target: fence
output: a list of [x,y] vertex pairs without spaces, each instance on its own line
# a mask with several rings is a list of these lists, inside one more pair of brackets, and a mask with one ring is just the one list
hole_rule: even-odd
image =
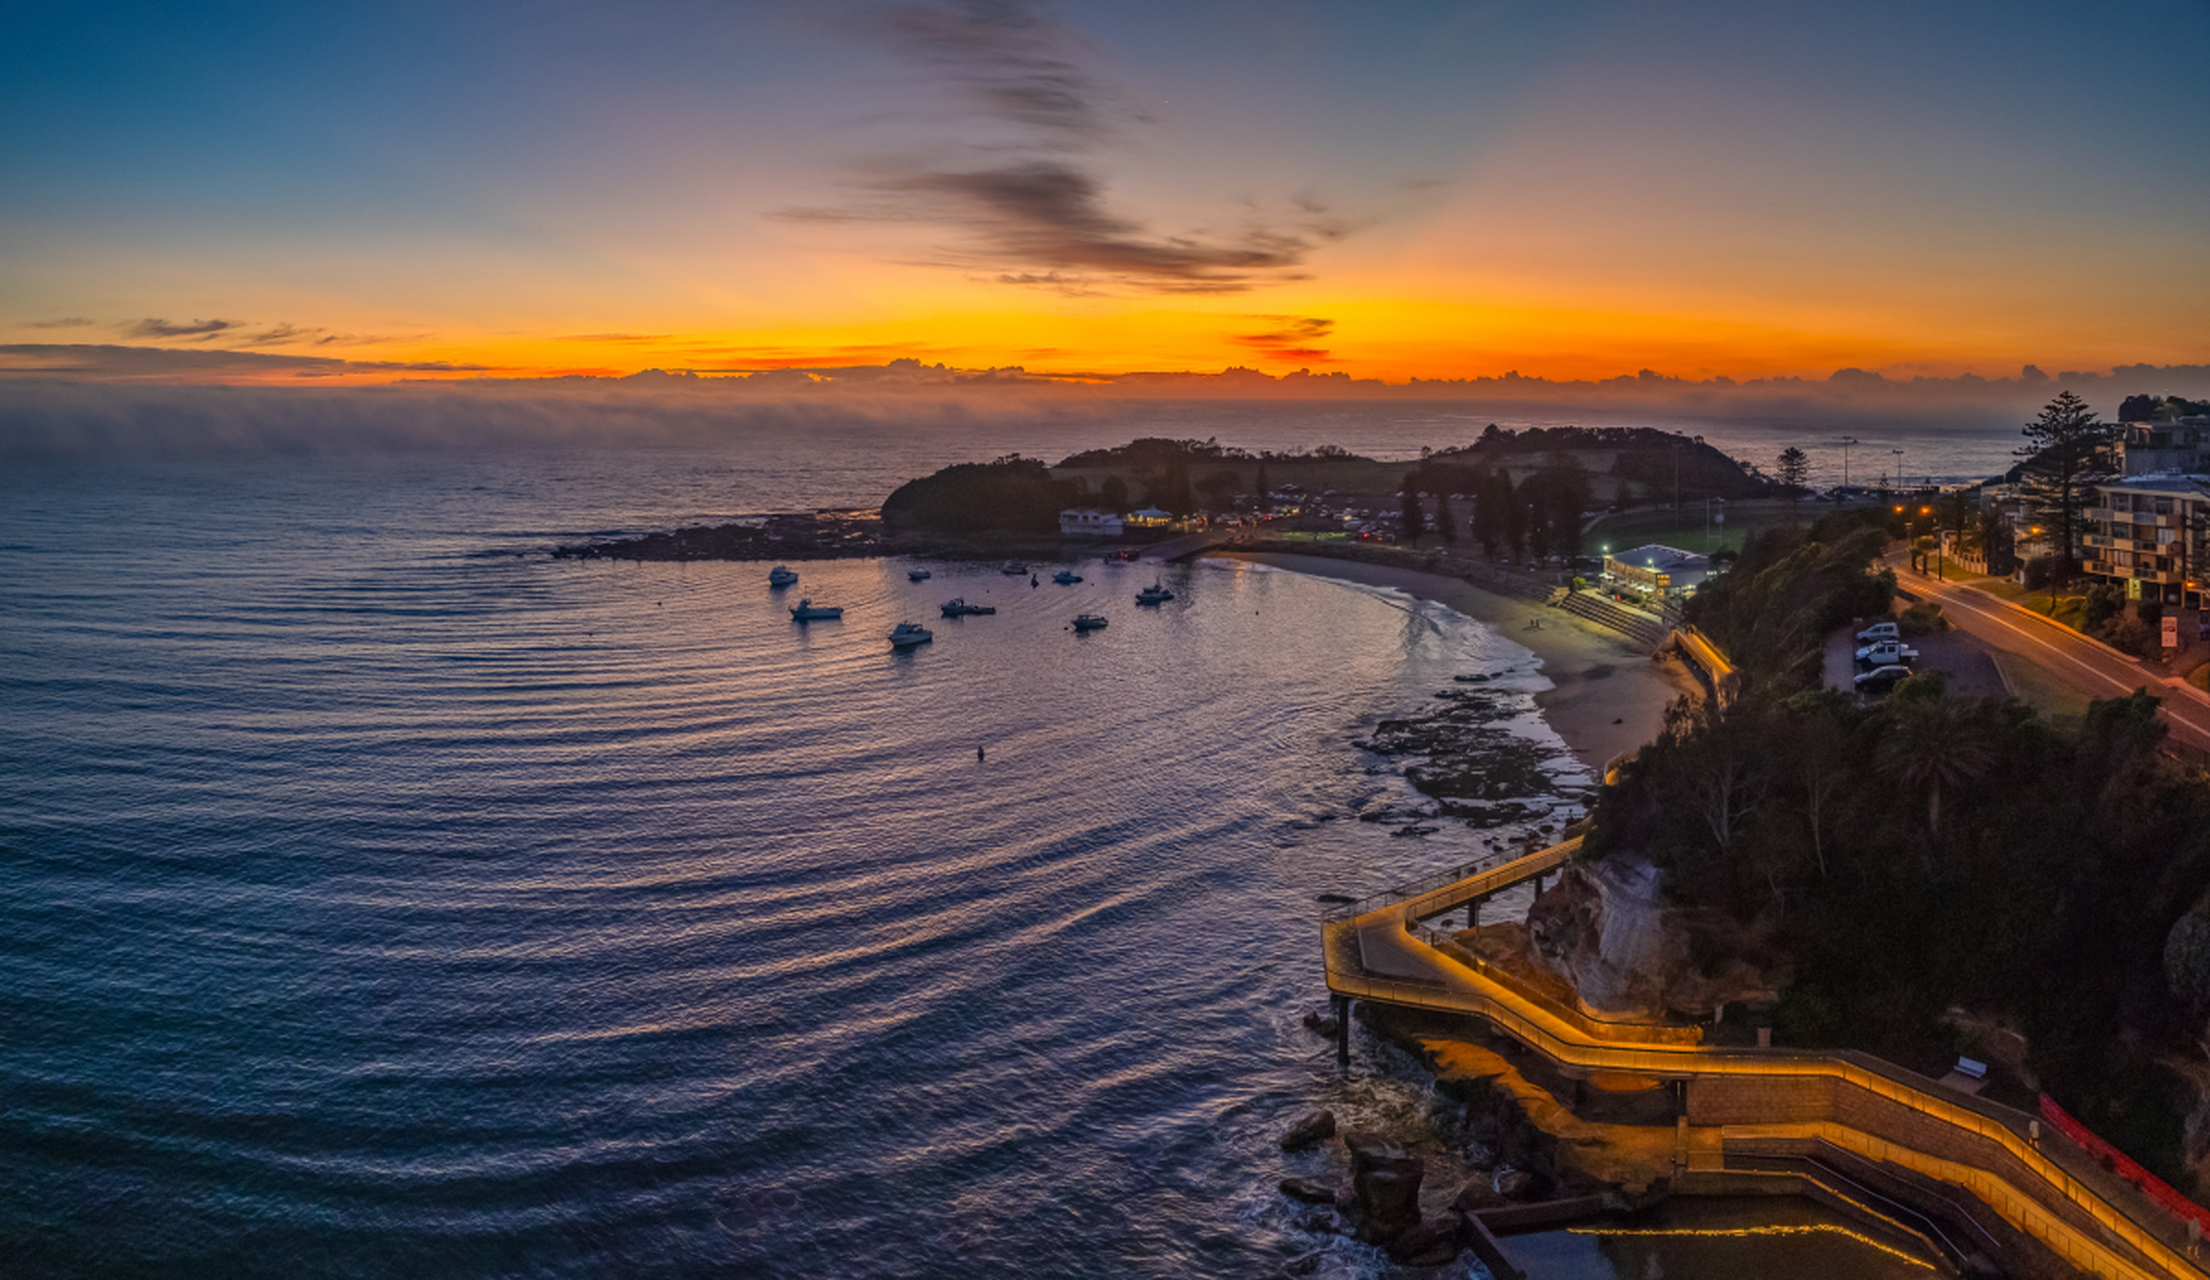
[[[1459,978],[1438,953],[1433,977],[1375,976],[1366,971],[1357,937],[1362,928],[1406,929],[1415,907],[1382,905],[1364,923],[1339,916],[1323,926],[1328,986],[1337,995],[1479,1018],[1567,1069],[1624,1073],[1684,1081],[1763,1078],[1770,1083],[1819,1078],[1864,1095],[1863,1104],[1830,1104],[1826,1118],[1723,1127],[1726,1140],[1812,1140],[1964,1189],[2081,1271],[2126,1280],[2203,1274],[2179,1228],[2186,1216],[2157,1198],[2148,1185],[2120,1181],[2082,1150],[2033,1141],[2028,1116],[1990,1101],[1948,1090],[1869,1054],[1781,1049],[1723,1049],[1626,1037],[1517,983],[1500,982],[1492,969],[1458,965]],[[1487,892],[1562,864],[1563,845],[1475,875]],[[1393,895],[1401,904],[1448,898],[1465,886],[1447,886]],[[1839,1110],[1857,1117],[1849,1124],[1830,1118]]]

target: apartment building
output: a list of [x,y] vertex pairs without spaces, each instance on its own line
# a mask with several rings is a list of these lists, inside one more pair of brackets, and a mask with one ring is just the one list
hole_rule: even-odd
[[2129,598],[2200,608],[2210,546],[2210,475],[2168,473],[2125,477],[2094,485],[2093,504],[2085,510],[2080,552],[2085,573],[2125,585]]

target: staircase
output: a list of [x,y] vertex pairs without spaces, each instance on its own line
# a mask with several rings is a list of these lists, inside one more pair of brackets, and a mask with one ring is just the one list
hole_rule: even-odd
[[1669,629],[1663,620],[1656,616],[1589,592],[1570,592],[1554,602],[1563,610],[1620,633],[1641,646],[1654,650],[1664,641]]

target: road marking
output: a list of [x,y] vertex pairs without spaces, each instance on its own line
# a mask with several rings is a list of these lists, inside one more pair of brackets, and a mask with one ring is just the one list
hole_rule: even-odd
[[[2125,693],[2132,693],[2133,689],[2161,685],[2160,681],[2143,672],[2138,683],[2129,683],[2052,642],[2017,625],[2004,615],[2012,610],[2000,604],[1982,604],[1965,599],[1967,588],[1949,586],[1945,583],[1922,582],[1914,585],[1926,589],[1988,622],[2001,627],[2079,667]],[[2180,704],[2172,697],[2161,697],[2163,714],[2169,719],[2206,738],[2210,738],[2210,728],[2175,710]]]

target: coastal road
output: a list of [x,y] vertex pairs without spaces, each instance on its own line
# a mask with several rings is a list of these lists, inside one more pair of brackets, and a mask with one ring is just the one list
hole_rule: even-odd
[[2147,664],[2121,654],[2037,614],[1980,591],[1920,575],[1909,567],[1907,556],[1898,556],[1887,563],[1896,570],[1899,588],[1919,598],[1936,601],[1952,624],[1997,650],[2023,656],[2091,698],[2111,698],[2144,688],[2162,700],[2162,712],[2177,742],[2210,753],[2210,704],[2196,691]]

